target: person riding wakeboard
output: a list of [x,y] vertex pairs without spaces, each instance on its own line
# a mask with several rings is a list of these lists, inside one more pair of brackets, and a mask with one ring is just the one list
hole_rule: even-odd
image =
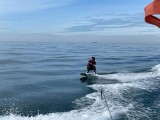
[[87,72],[88,74],[90,70],[94,70],[95,75],[96,73],[96,65],[95,67],[96,64],[95,57],[93,57],[88,61],[87,68]]

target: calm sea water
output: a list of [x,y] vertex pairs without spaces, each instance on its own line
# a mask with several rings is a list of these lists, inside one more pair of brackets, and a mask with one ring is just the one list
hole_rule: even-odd
[[[140,45],[118,44],[96,43],[65,43],[43,42],[1,42],[0,45],[0,119],[3,120],[78,120],[110,120],[109,114],[104,97],[102,100],[100,92],[103,91],[105,96],[114,120],[160,120],[160,47],[157,45]],[[97,64],[97,73],[100,73],[96,78],[84,79],[79,74],[86,71],[86,65],[91,56],[95,56]]]

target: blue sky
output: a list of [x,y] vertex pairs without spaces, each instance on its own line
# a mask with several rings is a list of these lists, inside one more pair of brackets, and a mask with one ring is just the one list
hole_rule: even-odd
[[93,36],[98,38],[100,35],[104,39],[108,36],[123,36],[123,40],[125,36],[143,36],[145,39],[145,36],[159,36],[159,29],[154,26],[146,24],[144,21],[144,7],[153,0],[0,0],[0,39],[22,39],[22,37],[26,39],[42,39],[44,36],[44,39],[50,39],[54,38],[64,40],[67,35],[69,41],[69,38],[79,37],[79,40],[83,39],[86,37],[91,37]]

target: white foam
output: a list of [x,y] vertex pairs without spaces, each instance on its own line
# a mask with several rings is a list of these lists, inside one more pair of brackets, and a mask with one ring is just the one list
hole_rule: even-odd
[[38,115],[34,117],[24,117],[20,116],[12,115],[1,117],[0,118],[2,120],[89,120],[87,119],[92,120],[106,120],[108,118],[108,114],[105,110],[103,111],[104,110],[97,112],[98,111],[93,111],[90,109],[86,110],[88,109],[81,111],[76,110],[68,112],[62,113],[53,113],[46,115]]
[[102,75],[98,75],[101,80],[101,78],[106,79],[113,79],[118,80],[122,82],[130,82],[135,80],[139,80],[153,78],[160,76],[160,64],[156,65],[156,66],[152,68],[150,72],[138,73],[118,73],[114,74]]

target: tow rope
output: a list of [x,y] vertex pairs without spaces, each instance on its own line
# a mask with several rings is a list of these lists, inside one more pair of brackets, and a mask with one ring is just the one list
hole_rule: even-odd
[[102,87],[100,83],[101,93],[101,97],[102,101],[104,97],[104,99],[106,104],[107,109],[108,109],[111,120],[113,120],[113,118],[110,111],[108,103],[106,97],[104,93],[104,89]]

